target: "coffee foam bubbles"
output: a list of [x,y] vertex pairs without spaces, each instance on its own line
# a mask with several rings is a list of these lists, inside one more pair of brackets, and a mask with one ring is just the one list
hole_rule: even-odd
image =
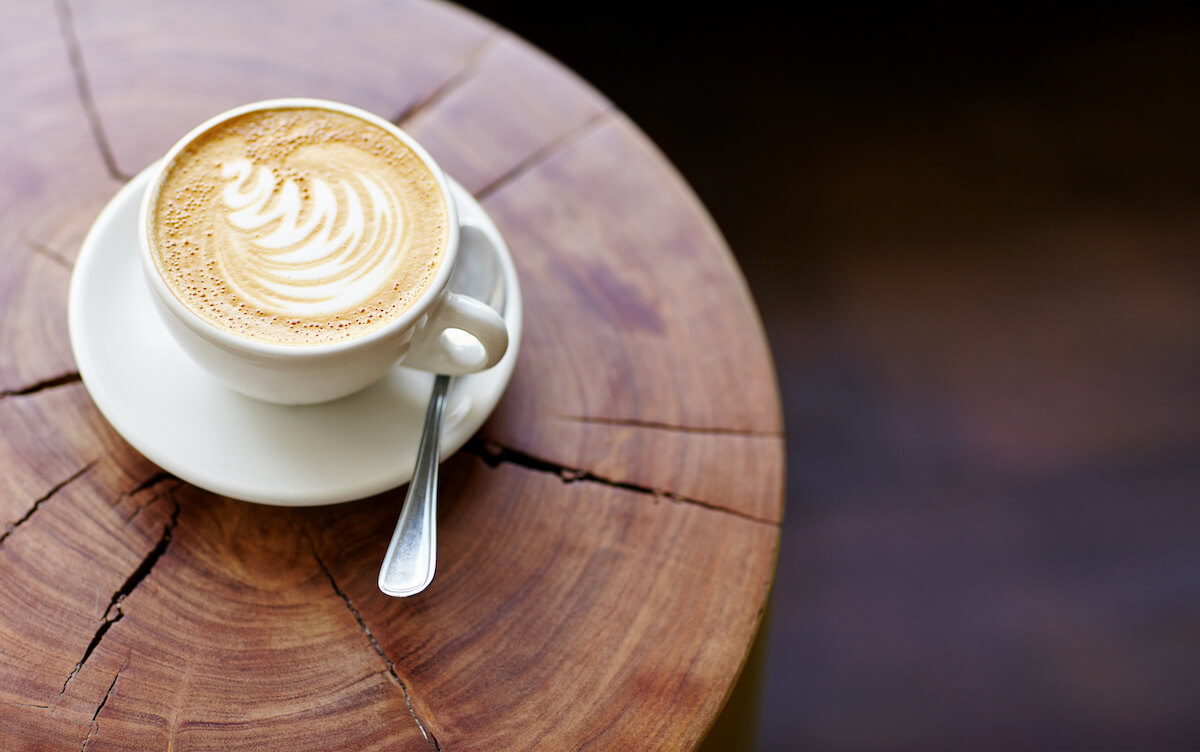
[[221,124],[197,138],[171,165],[159,191],[152,220],[156,264],[175,295],[201,317],[234,333],[265,341],[290,344],[329,342],[355,337],[378,328],[407,309],[428,288],[444,256],[449,230],[445,201],[433,173],[403,142],[376,126],[346,114],[318,109],[295,108],[248,113]]

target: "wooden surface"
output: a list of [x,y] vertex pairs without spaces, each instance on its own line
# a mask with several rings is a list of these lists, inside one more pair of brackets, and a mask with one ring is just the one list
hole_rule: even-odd
[[[650,142],[604,98],[566,70],[513,36],[449,4],[363,1],[342,4],[125,2],[93,4],[40,0],[0,8],[0,257],[0,603],[0,726],[6,749],[688,749],[697,744],[723,705],[757,629],[772,575],[781,521],[783,438],[772,365],[754,306],[728,250],[692,193]],[[245,101],[291,95],[327,97],[378,112],[410,130],[489,210],[511,247],[523,283],[526,330],[513,384],[478,439],[443,465],[438,576],[426,594],[402,601],[378,593],[375,576],[401,501],[402,489],[351,505],[282,510],[219,498],[166,476],[125,444],[93,406],[71,360],[66,327],[66,294],[72,261],[91,222],[115,190],[198,121]]]

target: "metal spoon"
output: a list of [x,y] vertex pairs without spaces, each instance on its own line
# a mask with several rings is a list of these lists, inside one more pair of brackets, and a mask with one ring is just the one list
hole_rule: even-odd
[[[450,379],[448,375],[438,374],[435,379],[419,445],[415,467],[397,524],[382,564],[378,582],[381,591],[390,596],[407,597],[421,593],[433,580],[436,558],[436,521],[440,431]],[[450,290],[482,300],[502,313],[505,291],[502,271],[494,250],[486,239],[469,227],[464,227],[461,239],[460,256],[450,281]]]

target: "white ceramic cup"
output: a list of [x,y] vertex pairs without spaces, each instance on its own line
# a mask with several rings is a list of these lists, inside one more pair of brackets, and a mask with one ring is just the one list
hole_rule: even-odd
[[[155,168],[142,201],[139,223],[139,242],[143,267],[156,307],[174,338],[193,360],[230,388],[257,399],[284,404],[307,404],[327,401],[349,395],[377,381],[398,363],[413,369],[455,375],[481,371],[498,363],[508,346],[508,333],[503,318],[480,300],[449,292],[447,286],[459,254],[460,224],[448,180],[431,156],[411,137],[391,123],[358,108],[322,100],[294,98],[263,101],[235,108],[204,122],[181,139]],[[381,327],[344,341],[294,345],[265,342],[220,329],[191,310],[174,294],[162,278],[153,255],[152,211],[165,176],[179,153],[202,134],[222,122],[251,111],[298,107],[330,110],[350,115],[385,130],[403,142],[422,160],[435,177],[445,201],[449,222],[449,236],[443,260],[426,292],[401,314]],[[472,337],[446,336],[449,329],[466,331]]]

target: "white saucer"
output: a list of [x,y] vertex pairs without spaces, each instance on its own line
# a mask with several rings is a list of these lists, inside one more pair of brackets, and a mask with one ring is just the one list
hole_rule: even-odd
[[[140,265],[137,236],[138,205],[148,179],[147,169],[122,188],[100,214],[83,243],[72,275],[69,298],[70,343],[84,384],[101,412],[132,446],[161,468],[192,484],[232,498],[277,505],[302,506],[342,502],[362,498],[402,485],[411,479],[419,438],[434,376],[397,366],[377,384],[349,397],[321,405],[297,407],[268,404],[232,392],[197,367],[172,339],[153,307]],[[522,334],[522,299],[513,261],[498,230],[475,199],[451,179],[454,196],[464,224],[475,224],[483,233],[464,233],[464,242],[489,242],[502,267],[506,288],[503,314],[510,329],[510,347],[501,362],[486,372],[455,378],[449,391],[440,447],[443,459],[459,449],[490,415],[511,378]]]

